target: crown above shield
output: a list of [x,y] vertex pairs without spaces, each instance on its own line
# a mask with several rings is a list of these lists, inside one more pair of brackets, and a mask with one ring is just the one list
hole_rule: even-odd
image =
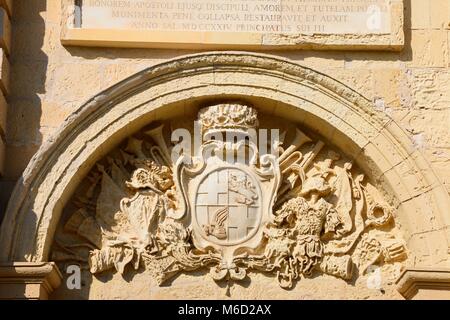
[[258,115],[256,109],[249,105],[241,102],[232,102],[228,103],[222,103],[209,106],[201,109],[198,116],[201,127],[202,136],[204,137],[217,132],[238,132],[247,133],[249,129],[256,129],[258,126]]

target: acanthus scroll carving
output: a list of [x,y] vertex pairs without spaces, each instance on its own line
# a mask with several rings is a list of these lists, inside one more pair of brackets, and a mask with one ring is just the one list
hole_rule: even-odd
[[[315,273],[323,273],[347,280],[365,272],[373,264],[403,261],[406,257],[406,247],[395,231],[394,211],[377,190],[357,168],[341,154],[328,147],[323,141],[304,132],[293,124],[283,124],[279,138],[271,139],[264,148],[252,139],[261,121],[255,108],[239,102],[213,104],[201,110],[198,117],[201,128],[202,142],[197,148],[173,161],[172,147],[168,147],[162,125],[156,126],[128,139],[127,143],[114,151],[94,167],[67,208],[67,217],[60,227],[53,250],[53,259],[57,261],[77,261],[87,264],[92,275],[114,269],[122,274],[131,268],[143,268],[160,284],[181,272],[207,269],[214,280],[242,280],[254,272],[270,273],[275,275],[281,287],[292,288],[296,282]],[[217,138],[221,133],[247,139],[235,139],[229,142]],[[245,161],[237,161],[240,151]]]

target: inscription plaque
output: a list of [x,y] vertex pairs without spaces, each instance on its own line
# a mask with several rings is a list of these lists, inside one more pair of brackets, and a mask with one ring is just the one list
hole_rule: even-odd
[[141,47],[193,47],[210,46],[220,48],[254,47],[275,48],[327,48],[331,49],[348,48],[400,49],[403,43],[403,4],[401,0],[224,0],[65,0],[68,23],[62,37],[65,44],[75,44]]

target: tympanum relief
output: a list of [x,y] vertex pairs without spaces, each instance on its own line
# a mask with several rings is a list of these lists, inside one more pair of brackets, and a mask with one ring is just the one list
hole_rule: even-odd
[[[180,273],[206,269],[215,281],[241,281],[255,272],[262,272],[273,276],[283,288],[289,289],[304,277],[322,273],[348,280],[365,273],[372,264],[390,263],[402,261],[407,257],[403,241],[398,236],[394,220],[395,212],[365,175],[342,153],[335,150],[306,130],[286,121],[276,121],[246,104],[230,102],[210,105],[200,110],[197,117],[202,141],[192,148],[176,148],[170,142],[170,133],[181,123],[175,120],[151,125],[134,136],[95,165],[66,208],[53,248],[53,259],[61,263],[70,261],[85,265],[92,274],[113,270],[123,274],[133,269],[146,271],[159,284]],[[261,143],[260,129],[279,129],[279,134],[270,135],[266,146]],[[266,126],[264,122],[280,124],[275,128]]]

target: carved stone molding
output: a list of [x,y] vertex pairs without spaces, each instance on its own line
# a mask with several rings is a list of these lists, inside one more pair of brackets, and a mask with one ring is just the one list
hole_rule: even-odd
[[61,283],[62,276],[54,262],[46,263],[12,262],[14,263],[0,263],[0,299],[24,299],[37,300],[48,299],[49,296]]
[[404,271],[396,282],[399,292],[407,299],[441,299],[450,300],[450,269],[415,268],[414,268],[404,270]]

